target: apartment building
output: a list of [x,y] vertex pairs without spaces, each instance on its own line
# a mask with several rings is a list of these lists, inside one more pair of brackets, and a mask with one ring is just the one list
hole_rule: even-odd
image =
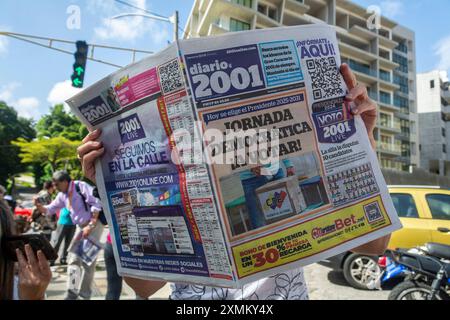
[[419,125],[421,129],[419,138],[420,144],[420,166],[425,169],[433,173],[443,176],[450,176],[450,84],[445,72],[435,71],[430,72],[417,75],[417,94],[418,98],[417,102],[418,108]]
[[416,97],[415,33],[382,16],[381,20],[381,28],[370,30],[367,26],[367,19],[371,14],[366,12],[366,9],[347,0],[195,0],[185,28],[184,38],[206,36],[239,31],[284,26],[302,25],[314,23],[326,23],[335,26],[343,62],[347,62],[355,72],[359,82],[365,84],[372,99],[377,100],[379,107],[379,121],[374,135],[378,142],[377,153],[383,168],[408,171],[419,163]]

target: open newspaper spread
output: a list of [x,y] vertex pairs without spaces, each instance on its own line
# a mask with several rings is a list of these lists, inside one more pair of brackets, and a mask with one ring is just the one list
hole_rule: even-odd
[[347,89],[339,72],[340,58],[334,29],[325,24],[232,33],[221,36],[179,41],[166,49],[107,77],[67,101],[76,115],[91,129],[101,128],[105,154],[96,165],[96,180],[110,227],[119,274],[142,278],[238,288],[246,283],[338,254],[397,230],[401,227],[361,117],[352,117],[349,104],[344,100]]

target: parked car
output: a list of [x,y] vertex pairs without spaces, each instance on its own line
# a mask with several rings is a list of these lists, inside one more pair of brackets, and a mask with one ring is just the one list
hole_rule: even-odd
[[33,201],[29,200],[28,200],[18,203],[14,211],[15,216],[16,215],[28,217],[31,217],[33,211],[33,207],[34,207]]
[[[440,243],[450,245],[450,189],[444,189],[439,187],[417,186],[389,186],[389,192],[392,198],[394,206],[403,225],[403,228],[393,233],[388,246],[389,249],[393,250],[397,248],[411,248],[424,245],[428,242]],[[374,289],[376,281],[381,273],[381,268],[378,262],[378,256],[368,256],[350,252],[346,252],[328,259],[333,268],[342,270],[346,281],[353,287],[360,289]]]

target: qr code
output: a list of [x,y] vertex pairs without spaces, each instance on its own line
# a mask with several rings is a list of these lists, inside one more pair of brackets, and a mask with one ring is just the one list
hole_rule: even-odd
[[173,60],[173,61],[160,67],[159,70],[160,80],[163,93],[164,94],[180,90],[184,87],[181,71],[177,60]]
[[307,68],[311,79],[312,85],[313,95],[315,100],[340,96],[345,94],[344,90],[341,85],[339,69],[338,68],[334,57],[330,57],[328,58],[311,59],[306,61]]
[[383,219],[384,218],[380,209],[378,202],[373,202],[364,206],[364,209],[365,215],[369,223],[372,223]]

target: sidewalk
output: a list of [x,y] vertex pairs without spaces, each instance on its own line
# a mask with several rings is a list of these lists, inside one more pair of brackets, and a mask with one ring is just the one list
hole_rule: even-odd
[[[67,285],[67,266],[58,266],[52,267],[53,276],[46,293],[48,300],[60,300],[64,299]],[[97,264],[93,287],[92,300],[104,300],[106,295],[107,285],[106,272],[103,259],[101,255]],[[149,299],[155,300],[164,299],[168,299],[170,291],[169,285],[166,285]],[[123,281],[123,286],[121,300],[131,300],[135,299],[134,291]]]

